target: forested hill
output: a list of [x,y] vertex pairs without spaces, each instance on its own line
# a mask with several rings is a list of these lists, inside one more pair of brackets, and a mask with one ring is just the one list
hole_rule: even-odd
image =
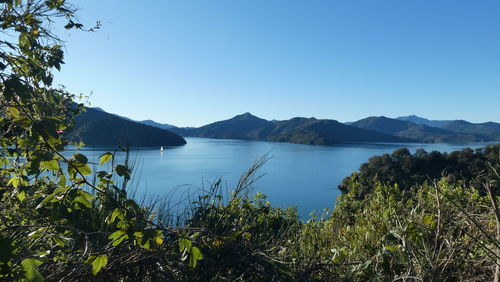
[[398,120],[408,121],[416,124],[430,126],[430,127],[434,127],[441,128],[447,124],[453,121],[454,120],[431,120],[421,117],[414,115],[410,115],[408,116],[403,116],[395,118]]
[[[397,184],[400,189],[404,190],[417,185],[421,185],[426,182],[432,182],[444,177],[450,182],[456,182],[461,181],[465,184],[474,186],[478,190],[486,193],[484,183],[489,183],[496,193],[500,193],[500,183],[497,179],[497,172],[491,169],[493,164],[498,164],[500,148],[500,143],[496,143],[485,147],[474,150],[467,148],[460,151],[456,151],[449,153],[442,153],[437,151],[427,152],[425,150],[419,149],[412,155],[408,149],[404,148],[396,150],[391,154],[386,154],[371,157],[367,162],[361,165],[358,172],[353,173],[350,177],[346,177],[338,187],[342,192],[347,193],[353,188],[358,197],[362,198],[370,192],[377,182],[393,185]],[[356,187],[351,186],[352,180],[356,180]]]
[[382,116],[378,117],[370,117],[354,122],[350,123],[350,125],[360,128],[373,130],[379,132],[413,140],[416,142],[432,143],[437,142],[467,142],[490,141],[497,139],[483,134],[474,134],[474,132],[457,131],[449,130],[442,128],[428,126],[424,124],[419,124],[406,120],[393,119]]
[[158,123],[152,120],[145,120],[141,121],[138,121],[139,123],[151,126],[156,127],[163,129],[167,129],[168,130],[174,127],[174,125],[166,124],[164,124]]
[[249,113],[238,115],[230,119],[216,122],[197,128],[176,128],[171,130],[184,136],[199,137],[207,138],[228,139],[254,140],[265,139],[263,135],[267,128],[273,125],[272,122],[259,118]]
[[472,123],[462,120],[458,120],[448,123],[441,128],[451,131],[459,133],[467,134],[471,134],[479,136],[483,136],[492,140],[500,140],[500,124],[494,122],[476,123]]
[[431,120],[413,115],[408,116],[400,117],[396,118],[403,121],[409,121],[416,124],[429,126],[443,129],[452,132],[464,135],[472,135],[479,139],[487,141],[500,141],[500,123],[492,122],[477,123],[473,123],[463,120]]
[[173,128],[172,131],[176,132],[183,136],[226,139],[258,140],[280,142],[286,142],[306,144],[324,145],[328,145],[340,143],[361,142],[409,142],[411,140],[377,132],[372,130],[366,130],[343,124],[334,120],[323,120],[312,118],[295,118],[288,120],[274,122],[259,118],[249,113],[245,113],[234,117],[230,119],[209,124],[198,128]]
[[[407,143],[411,142],[428,143],[446,143],[487,142],[500,140],[500,124],[494,122],[478,123],[472,123],[461,120],[448,120],[436,121],[414,116],[400,117],[395,119],[382,116],[376,117],[369,117],[355,122],[341,123],[335,120],[297,117],[289,120],[271,121],[257,117],[247,112],[229,119],[212,123],[196,128],[191,127],[181,128],[168,124],[157,123],[151,120],[137,121],[117,115],[108,113],[98,108],[90,108],[76,119],[76,127],[67,134],[73,140],[83,140],[87,145],[102,146],[110,146],[118,141],[136,147],[165,146],[185,145],[185,140],[179,136],[224,139],[254,140],[321,145],[329,145],[341,143],[370,142],[390,142]],[[109,132],[105,137],[101,132]]]
[[71,141],[82,141],[88,146],[116,146],[118,143],[125,146],[138,147],[180,146],[186,144],[185,139],[177,134],[167,130],[156,127],[143,124],[105,112],[99,109],[87,108],[86,112],[82,113],[76,117],[74,127],[65,134]]

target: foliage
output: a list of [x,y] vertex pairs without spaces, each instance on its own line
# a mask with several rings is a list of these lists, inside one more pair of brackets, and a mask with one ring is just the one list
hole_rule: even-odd
[[[66,19],[65,29],[84,29],[76,19],[73,8],[63,0],[35,1],[2,1],[1,27],[6,39],[0,40],[0,106],[0,280],[34,281],[70,279],[74,281],[104,280],[121,281],[230,281],[239,280],[314,281],[419,280],[426,281],[489,280],[500,275],[500,224],[497,198],[499,175],[498,145],[474,151],[466,150],[449,154],[417,152],[414,156],[404,150],[372,159],[362,167],[359,174],[346,180],[346,193],[340,196],[334,210],[302,223],[294,208],[273,208],[263,194],[250,195],[252,185],[260,177],[256,174],[267,158],[260,159],[242,176],[231,195],[224,195],[220,180],[190,203],[190,208],[185,216],[173,215],[162,200],[155,199],[143,206],[130,198],[126,189],[133,172],[127,157],[122,165],[116,161],[116,151],[103,154],[93,170],[86,156],[77,150],[71,156],[65,149],[69,144],[64,134],[73,124],[74,118],[82,109],[64,89],[52,86],[53,69],[59,70],[63,62],[63,49],[51,29],[54,23]],[[315,120],[308,124],[318,131],[324,122]],[[430,181],[442,175],[443,169],[450,174],[438,182]],[[177,218],[177,224],[172,226],[172,216]]]
[[[261,193],[251,198],[237,187],[236,192],[226,199],[220,192],[220,182],[216,182],[208,194],[198,198],[185,226],[201,228],[199,232],[188,238],[196,244],[204,255],[198,267],[191,272],[183,271],[179,279],[189,281],[209,280],[216,281],[250,280],[303,281],[383,281],[406,280],[437,281],[490,281],[499,258],[500,242],[495,234],[495,210],[490,203],[492,198],[472,186],[442,178],[439,182],[428,183],[403,189],[396,185],[375,183],[362,200],[354,189],[338,197],[336,208],[320,216],[314,216],[306,222],[299,221],[295,209],[272,208]],[[487,186],[499,180],[498,161],[488,168],[495,177]],[[362,183],[352,178],[351,187],[359,187]]]
[[[84,30],[84,26],[77,21],[74,8],[63,0],[40,1],[36,0],[1,1],[0,27],[4,36],[0,41],[0,94],[0,185],[0,245],[2,254],[0,258],[0,279],[39,281],[44,277],[50,280],[71,275],[76,280],[83,280],[116,267],[134,267],[144,256],[140,249],[154,249],[162,245],[167,229],[148,217],[146,210],[127,198],[126,192],[116,186],[119,177],[126,181],[130,176],[130,169],[125,165],[115,163],[111,154],[105,154],[101,159],[101,165],[111,161],[110,169],[92,172],[87,157],[77,152],[68,158],[63,152],[68,143],[63,134],[73,125],[74,116],[83,108],[72,100],[76,97],[53,85],[53,69],[60,70],[64,56],[63,47],[53,32],[54,24],[66,20],[65,28]],[[94,173],[97,181],[92,184],[86,177]],[[121,254],[124,261],[117,262],[116,256]],[[91,31],[99,27],[99,22],[96,27],[85,31]],[[142,255],[132,260],[137,253]]]
[[[483,193],[487,193],[483,188],[483,183],[490,181],[496,177],[488,165],[498,163],[498,158],[500,154],[500,143],[473,150],[468,148],[450,153],[443,153],[435,151],[429,153],[421,149],[412,154],[405,148],[399,149],[390,154],[384,154],[380,156],[375,156],[369,159],[367,163],[362,164],[358,172],[353,173],[350,177],[345,178],[339,186],[340,191],[347,192],[355,188],[359,198],[364,197],[370,190],[376,182],[386,183],[390,185],[398,184],[401,189],[407,189],[413,186],[437,180],[444,176],[452,183],[462,181],[466,184],[470,184]],[[500,192],[500,183],[495,183],[493,188],[496,193]],[[350,185],[352,178],[359,184],[356,188]]]

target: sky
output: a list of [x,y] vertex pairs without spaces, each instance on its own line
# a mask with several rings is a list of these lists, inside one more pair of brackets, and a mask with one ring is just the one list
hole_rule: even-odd
[[75,0],[81,22],[89,26],[100,20],[103,28],[92,33],[58,30],[66,44],[66,64],[55,79],[72,92],[87,95],[92,106],[137,120],[150,119],[179,126],[199,126],[247,112],[266,119],[287,119],[298,116],[334,119],[343,122],[356,120],[369,116],[394,117],[413,114],[432,119],[463,119],[474,122],[500,121],[500,0],[188,0],[156,0],[140,1],[96,0]]

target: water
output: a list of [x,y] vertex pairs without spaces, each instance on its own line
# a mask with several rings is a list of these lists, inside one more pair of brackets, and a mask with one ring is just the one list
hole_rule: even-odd
[[[445,152],[455,151],[466,147],[477,148],[486,144],[456,145],[444,144],[353,144],[330,146],[320,146],[252,141],[187,138],[187,146],[168,148],[162,152],[158,148],[132,151],[130,158],[134,164],[134,169],[132,186],[137,188],[137,193],[164,194],[174,191],[173,200],[180,200],[202,187],[207,187],[216,179],[221,177],[225,186],[230,190],[234,188],[241,174],[247,170],[255,160],[269,152],[271,158],[262,168],[259,174],[266,174],[254,184],[254,191],[266,194],[273,206],[298,206],[300,217],[307,218],[312,211],[322,212],[324,208],[334,208],[336,198],[340,193],[337,187],[344,177],[348,176],[372,156],[391,152],[402,147],[408,147],[412,153],[421,148],[430,151],[435,150]],[[106,150],[83,151],[90,159],[95,161]]]

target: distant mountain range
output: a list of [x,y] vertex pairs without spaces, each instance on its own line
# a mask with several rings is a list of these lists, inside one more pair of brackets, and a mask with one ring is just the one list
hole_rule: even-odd
[[400,117],[395,119],[382,116],[378,117],[370,117],[357,121],[343,124],[334,120],[309,118],[294,118],[282,121],[261,119],[249,113],[245,113],[223,121],[216,122],[197,128],[170,128],[170,130],[186,137],[197,137],[227,139],[258,140],[296,143],[329,145],[339,143],[364,142],[380,142],[453,143],[500,141],[500,124],[491,122],[476,124],[458,120],[440,121],[430,120],[415,116]]
[[152,120],[144,120],[142,121],[138,121],[139,123],[155,127],[168,130],[175,127],[174,125],[166,124],[164,124],[158,123]]
[[[167,123],[163,124],[148,119],[148,120],[137,121],[124,116],[108,113],[110,114],[127,120],[130,121],[147,125],[163,129],[169,129],[175,127],[174,125],[166,124]],[[102,108],[98,107],[92,107],[92,109],[94,109],[107,113]]]
[[134,147],[167,146],[183,145],[187,142],[180,136],[225,139],[255,140],[322,145],[329,145],[341,143],[375,142],[420,143],[434,143],[438,142],[451,143],[478,142],[500,141],[500,124],[495,122],[473,123],[461,120],[430,120],[413,115],[395,118],[390,118],[382,116],[365,118],[354,122],[342,123],[334,120],[298,117],[287,120],[266,120],[255,116],[249,113],[238,115],[230,119],[216,122],[199,127],[176,127],[170,124],[163,124],[151,120],[135,121],[128,118],[108,113],[98,108],[91,108],[76,118],[76,126],[67,135],[74,140],[83,140],[87,145],[102,146],[115,146],[119,141],[127,143]]
[[500,141],[500,123],[492,122],[477,123],[473,123],[463,120],[430,120],[420,117],[413,115],[410,116],[398,117],[397,120],[404,120],[409,121],[416,124],[429,126],[443,129],[452,132],[459,134],[475,136],[478,139],[484,141]]
[[209,124],[198,128],[172,128],[171,130],[183,136],[196,137],[226,139],[259,140],[265,141],[299,143],[304,144],[327,145],[341,143],[364,142],[409,142],[412,140],[370,130],[363,129],[343,124],[337,121],[311,118],[293,118],[289,120],[279,121],[270,121],[259,118],[249,113],[245,113],[234,117],[230,119]]
[[404,116],[395,118],[398,120],[408,121],[419,125],[424,125],[432,127],[443,128],[441,127],[455,120],[431,120],[414,115],[410,115],[408,116]]
[[485,137],[472,134],[466,134],[459,132],[455,132],[440,128],[415,123],[405,120],[393,119],[382,116],[380,117],[369,117],[349,124],[359,128],[367,129],[404,138],[410,139],[416,142],[430,143],[441,142],[469,142],[488,141],[492,138],[485,138]]
[[70,140],[75,141],[82,141],[88,146],[115,146],[119,145],[135,147],[149,147],[172,146],[177,146],[186,144],[185,139],[177,134],[170,131],[131,120],[131,119],[108,113],[99,108],[87,108],[86,112],[79,115],[75,118],[75,126],[66,133],[66,137]]

